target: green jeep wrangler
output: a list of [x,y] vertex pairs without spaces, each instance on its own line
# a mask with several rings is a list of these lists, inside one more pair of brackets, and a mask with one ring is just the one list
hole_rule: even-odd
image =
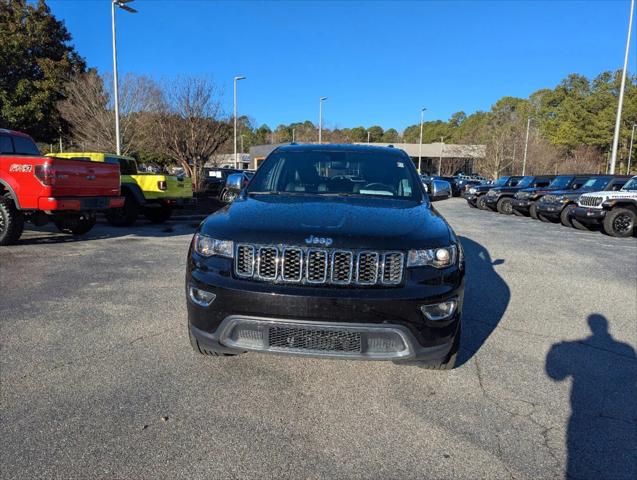
[[129,226],[134,224],[139,214],[143,213],[145,217],[153,223],[161,223],[169,219],[174,208],[179,208],[194,202],[193,197],[192,183],[189,177],[180,177],[169,175],[138,172],[136,159],[130,157],[94,152],[64,152],[49,155],[60,158],[82,158],[97,162],[116,161],[120,164],[121,190],[121,195],[125,197],[124,207],[110,210],[105,214],[107,219],[113,226]]

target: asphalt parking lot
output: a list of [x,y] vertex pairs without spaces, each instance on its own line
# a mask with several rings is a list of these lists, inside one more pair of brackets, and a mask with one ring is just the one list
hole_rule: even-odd
[[101,224],[80,241],[45,228],[27,231],[18,246],[0,248],[1,477],[5,479],[44,478],[172,479],[249,478],[314,478],[525,479],[583,478],[637,479],[637,330],[637,241],[471,209],[460,198],[435,203],[461,237],[468,261],[461,367],[447,373],[388,363],[332,361],[249,354],[233,358],[207,358],[194,355],[187,339],[184,292],[185,258],[193,228],[189,222],[157,227],[147,224],[120,230]]

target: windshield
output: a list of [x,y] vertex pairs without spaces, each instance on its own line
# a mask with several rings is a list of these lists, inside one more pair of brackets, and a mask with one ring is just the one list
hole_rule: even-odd
[[585,182],[583,186],[581,188],[597,190],[600,190],[604,188],[607,183],[608,183],[609,179],[608,177],[603,177],[599,178],[592,178]]
[[633,177],[627,182],[621,190],[624,191],[637,191],[637,177]]
[[566,188],[573,179],[573,177],[571,176],[558,176],[549,184],[549,188]]
[[523,176],[519,181],[516,186],[522,188],[524,188],[530,186],[534,179],[534,177],[532,176]]
[[323,195],[345,195],[391,197],[401,199],[418,200],[422,198],[422,192],[417,174],[409,159],[399,155],[382,152],[332,151],[282,151],[273,153],[258,170],[247,191],[248,194],[272,193]]

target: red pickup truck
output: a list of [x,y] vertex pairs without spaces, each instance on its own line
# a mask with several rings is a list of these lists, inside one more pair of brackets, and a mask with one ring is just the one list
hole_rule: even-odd
[[41,226],[52,220],[61,232],[80,235],[89,231],[95,223],[95,215],[97,211],[123,207],[124,197],[120,197],[120,175],[119,164],[115,163],[92,162],[88,159],[65,159],[42,156],[32,138],[23,133],[0,129],[0,245],[8,245],[17,242],[22,233],[25,221]]

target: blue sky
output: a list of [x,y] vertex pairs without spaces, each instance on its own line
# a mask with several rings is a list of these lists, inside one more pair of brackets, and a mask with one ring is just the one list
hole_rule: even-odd
[[[622,66],[627,30],[629,1],[542,1],[302,2],[221,2],[201,0],[136,0],[132,5],[140,11],[136,15],[118,11],[118,39],[120,76],[128,72],[160,78],[191,74],[211,76],[224,90],[223,103],[228,114],[232,111],[232,77],[241,73],[249,78],[239,83],[239,113],[249,115],[258,124],[266,123],[270,126],[308,119],[317,123],[319,96],[328,96],[323,117],[326,127],[380,126],[400,129],[419,122],[420,107],[427,107],[426,119],[447,119],[453,112],[485,110],[503,95],[526,97],[537,89],[554,86],[572,71],[590,76]],[[110,0],[48,0],[54,14],[67,24],[78,52],[102,72],[112,71]],[[634,27],[629,71],[636,72],[637,59]]]

